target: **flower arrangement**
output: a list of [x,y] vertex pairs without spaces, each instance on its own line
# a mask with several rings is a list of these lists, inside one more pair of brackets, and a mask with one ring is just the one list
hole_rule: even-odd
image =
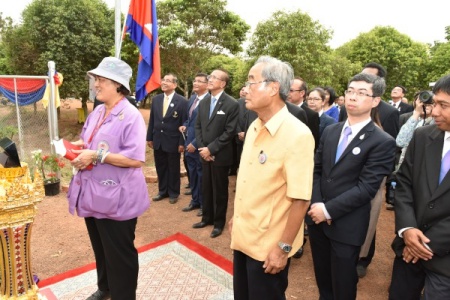
[[59,174],[61,170],[66,164],[55,154],[46,155],[42,155],[42,151],[43,150],[39,149],[32,152],[32,156],[35,163],[35,167],[42,177],[44,182],[44,184],[49,183],[54,183],[59,181]]

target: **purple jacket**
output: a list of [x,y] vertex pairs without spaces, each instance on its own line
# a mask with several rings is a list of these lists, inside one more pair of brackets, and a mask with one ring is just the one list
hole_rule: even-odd
[[[111,165],[98,163],[92,170],[79,171],[72,179],[68,192],[69,212],[73,215],[76,208],[79,217],[94,217],[100,219],[106,218],[116,220],[128,220],[140,216],[150,205],[147,186],[144,175],[141,168],[124,168]],[[102,148],[113,153],[119,153],[131,159],[145,161],[146,139],[146,127],[142,116],[138,110],[127,101],[121,101],[113,109],[102,125],[94,135],[90,144],[88,142],[97,124],[103,117],[105,109],[104,105],[99,105],[88,117],[82,130],[81,137],[85,143],[85,147],[91,149],[98,149]]]

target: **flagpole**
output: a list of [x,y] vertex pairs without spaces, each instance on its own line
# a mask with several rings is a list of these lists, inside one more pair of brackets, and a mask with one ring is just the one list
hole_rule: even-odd
[[115,0],[115,57],[120,59],[121,41],[121,1],[119,0]]

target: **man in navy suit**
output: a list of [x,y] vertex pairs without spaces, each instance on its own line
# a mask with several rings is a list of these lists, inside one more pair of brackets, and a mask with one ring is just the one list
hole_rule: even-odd
[[210,235],[211,239],[221,235],[226,222],[226,214],[228,203],[228,171],[233,162],[233,148],[232,139],[235,138],[238,119],[239,106],[236,100],[224,92],[225,87],[229,81],[229,76],[227,72],[223,70],[214,70],[208,77],[208,89],[211,95],[206,97],[200,102],[195,128],[197,145],[202,162],[202,183],[203,205],[203,214],[201,222],[193,224],[193,228],[202,228],[212,224],[214,227]]
[[385,89],[384,79],[371,74],[362,73],[354,76],[350,81],[346,90],[345,103],[348,115],[347,121],[328,126],[323,132],[315,158],[313,189],[311,204],[307,219],[316,280],[319,289],[320,299],[330,299],[339,300],[356,299],[356,294],[358,278],[356,268],[361,246],[364,242],[368,228],[371,206],[370,202],[377,192],[384,177],[391,172],[395,147],[395,140],[381,129],[375,125],[370,116],[371,109],[379,104],[381,96]]
[[147,136],[147,140],[148,146],[154,150],[154,157],[156,170],[158,178],[158,185],[159,193],[152,199],[156,202],[168,197],[171,204],[175,204],[178,200],[180,192],[180,155],[184,150],[184,139],[178,128],[183,125],[187,117],[187,102],[185,98],[175,92],[177,85],[177,78],[172,74],[167,74],[161,81],[161,89],[164,93],[156,95],[152,100]]
[[188,167],[188,171],[190,174],[190,184],[192,195],[192,199],[188,206],[182,209],[182,211],[187,212],[200,208],[200,210],[197,216],[202,216],[202,192],[201,188],[202,174],[202,166],[199,155],[198,146],[195,135],[195,125],[198,112],[198,107],[201,101],[208,95],[207,86],[208,81],[207,78],[207,74],[201,73],[197,73],[193,82],[193,94],[190,99],[188,105],[188,118],[182,127],[180,127],[180,131],[185,134],[186,138],[185,145],[186,152],[185,153],[185,157]]
[[391,300],[406,299],[422,299],[421,294],[423,289],[423,299],[450,299],[450,237],[449,233],[450,223],[450,176],[448,171],[450,164],[450,75],[446,75],[437,81],[433,88],[434,98],[434,107],[432,113],[435,121],[434,125],[424,126],[416,129],[409,145],[403,162],[397,174],[397,180],[395,212],[395,229],[397,234],[393,242],[392,247],[396,255],[394,262],[389,296]]

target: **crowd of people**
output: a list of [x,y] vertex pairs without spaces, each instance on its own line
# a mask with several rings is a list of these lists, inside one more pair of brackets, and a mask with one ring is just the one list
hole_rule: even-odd
[[[407,89],[399,84],[391,90],[391,101],[384,101],[386,70],[375,62],[366,64],[361,72],[350,79],[343,96],[337,96],[333,87],[315,87],[309,90],[305,80],[295,75],[290,64],[268,56],[262,56],[253,65],[237,100],[225,92],[230,76],[226,70],[220,69],[194,75],[192,97],[188,100],[176,93],[177,77],[169,72],[161,80],[162,93],[153,97],[147,131],[143,130],[144,119],[128,101],[122,101],[129,93],[130,68],[122,60],[107,58],[88,74],[94,77],[97,98],[101,103],[87,119],[77,144],[84,147],[72,164],[78,171],[71,183],[69,192],[70,210],[85,218],[97,262],[98,290],[89,299],[134,299],[137,280],[137,254],[133,244],[137,217],[149,207],[147,188],[139,186],[143,180],[141,168],[145,158],[145,143],[153,150],[158,182],[158,194],[152,197],[153,201],[167,199],[174,205],[180,196],[180,160],[182,155],[188,172],[190,201],[182,212],[197,210],[200,221],[191,226],[197,229],[212,226],[210,238],[219,238],[227,225],[230,232],[234,271],[233,282],[235,299],[285,299],[290,259],[302,257],[304,244],[309,236],[316,281],[321,299],[356,299],[358,278],[364,277],[375,253],[376,224],[385,197],[387,209],[395,209],[396,237],[392,245],[395,255],[389,299],[450,299],[450,240],[445,232],[450,221],[450,175],[446,176],[450,163],[450,75],[438,80],[426,102],[419,92],[414,97],[414,107],[403,101]],[[229,176],[237,173],[233,216],[227,216]],[[126,185],[133,179],[132,189]],[[86,171],[93,164],[93,171]]]

